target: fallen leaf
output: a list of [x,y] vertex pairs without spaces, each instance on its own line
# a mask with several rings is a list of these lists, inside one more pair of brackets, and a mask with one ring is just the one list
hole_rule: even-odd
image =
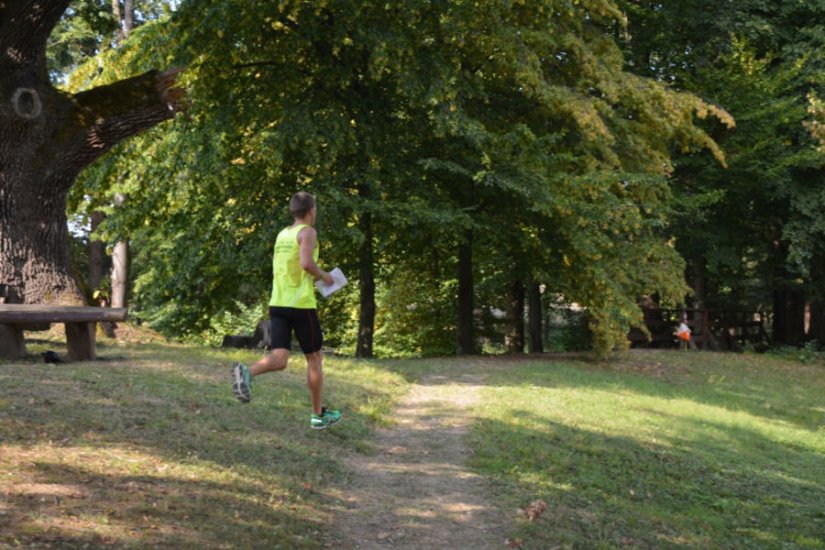
[[509,538],[505,540],[505,544],[510,548],[519,548],[523,545],[523,541],[522,539],[514,538]]
[[547,504],[542,500],[537,500],[530,503],[528,507],[526,508],[525,513],[529,521],[532,522],[548,509]]
[[377,538],[379,540],[384,540],[389,538],[390,537],[392,533],[390,532],[388,532],[378,533]]

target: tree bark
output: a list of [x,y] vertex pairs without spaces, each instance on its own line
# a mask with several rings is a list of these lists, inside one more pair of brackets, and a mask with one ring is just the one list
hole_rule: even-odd
[[[111,302],[113,307],[125,308],[128,304],[129,278],[130,257],[129,252],[128,241],[123,240],[115,243],[112,250],[111,258],[112,262],[111,279]],[[125,201],[124,195],[117,193],[115,196],[115,205],[122,208]]]
[[543,353],[543,333],[542,329],[543,319],[543,313],[541,295],[541,289],[539,283],[534,280],[530,280],[527,287],[528,301],[528,349],[529,353]]
[[473,237],[472,230],[465,233],[465,239],[458,246],[458,353],[462,355],[475,354],[477,350],[474,335],[474,301],[473,296],[474,292],[473,273],[472,245]]
[[[360,310],[358,335],[356,349],[356,357],[363,358],[373,358],[373,340],[376,308],[375,299],[375,289],[373,255],[373,230],[371,213],[367,212],[360,217],[359,226],[364,238],[359,251]],[[362,191],[362,196],[367,192]]]
[[75,304],[86,302],[71,270],[66,213],[66,197],[79,172],[122,140],[172,117],[182,91],[173,87],[178,71],[151,72],[73,95],[58,91],[50,83],[47,74],[45,52],[48,35],[69,4],[69,0],[7,0],[0,4],[0,284],[8,285],[7,303],[52,303]]
[[525,344],[525,327],[524,320],[525,298],[525,286],[520,280],[512,282],[508,291],[508,303],[507,312],[508,326],[505,336],[505,349],[507,353],[523,353]]
[[118,28],[116,32],[115,41],[119,43],[125,36],[123,28],[123,19],[121,7],[120,0],[111,0],[112,9],[114,20],[117,22]]
[[128,255],[128,246],[126,241],[120,241],[115,244],[112,254],[112,284],[111,307],[116,308],[127,308],[128,300],[129,256]]
[[134,27],[134,9],[133,0],[124,0],[123,19],[123,34],[124,38],[128,38],[130,34]]

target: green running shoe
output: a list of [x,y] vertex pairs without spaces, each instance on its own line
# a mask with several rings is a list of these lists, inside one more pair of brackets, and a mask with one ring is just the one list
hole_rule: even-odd
[[324,429],[341,421],[342,416],[339,410],[329,410],[323,406],[321,415],[312,414],[310,427],[313,429]]
[[244,403],[248,403],[251,399],[251,388],[252,384],[249,369],[243,364],[237,362],[232,365],[232,385],[234,393],[238,400]]

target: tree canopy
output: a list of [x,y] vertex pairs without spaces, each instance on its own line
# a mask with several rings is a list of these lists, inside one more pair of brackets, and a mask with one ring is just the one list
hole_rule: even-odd
[[[821,2],[721,4],[695,0],[665,2],[587,1],[389,3],[330,0],[318,2],[153,1],[121,3],[85,0],[72,3],[50,36],[48,66],[53,81],[78,98],[156,67],[186,67],[177,78],[187,89],[186,117],[124,143],[84,172],[69,198],[70,211],[84,216],[103,209],[109,216],[96,235],[131,240],[134,252],[134,305],[140,316],[171,336],[202,334],[223,314],[262,307],[269,289],[268,256],[276,232],[285,222],[285,201],[299,188],[319,195],[323,262],[343,267],[354,282],[347,293],[325,304],[333,341],[358,353],[443,353],[478,350],[479,340],[504,338],[509,351],[524,349],[524,317],[556,300],[583,305],[596,348],[603,352],[625,345],[628,327],[642,323],[638,298],[652,295],[663,304],[689,303],[716,311],[770,311],[776,341],[793,343],[825,333],[821,204],[823,142]],[[134,13],[138,24],[128,37],[118,35],[124,13]],[[128,208],[113,208],[115,196],[127,196]]]
[[[87,172],[77,198],[127,191],[132,207],[109,218],[108,231],[130,236],[137,246],[135,295],[148,318],[176,334],[204,329],[212,317],[233,302],[261,302],[268,285],[266,258],[290,194],[303,187],[321,197],[322,259],[377,281],[373,296],[352,296],[338,314],[356,319],[378,295],[378,321],[401,323],[402,317],[383,308],[429,311],[448,335],[456,332],[455,300],[460,246],[472,243],[474,293],[481,308],[501,307],[509,289],[537,279],[547,290],[587,306],[599,350],[621,346],[629,324],[639,324],[638,296],[657,292],[676,303],[686,294],[682,261],[668,240],[673,195],[669,183],[673,151],[707,150],[721,163],[724,153],[695,121],[710,117],[724,127],[734,123],[724,110],[656,79],[627,72],[620,44],[627,25],[623,14],[613,2],[418,3],[339,1],[317,2],[184,2],[170,20],[142,26],[124,46],[90,61],[72,76],[72,89],[103,82],[158,64],[187,66],[188,116],[171,129],[131,142]],[[402,292],[393,282],[414,280],[427,272],[418,292]]]

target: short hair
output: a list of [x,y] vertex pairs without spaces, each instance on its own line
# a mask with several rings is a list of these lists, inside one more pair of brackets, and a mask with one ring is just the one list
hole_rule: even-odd
[[292,196],[289,203],[289,213],[296,219],[305,217],[312,208],[316,206],[316,198],[311,194],[304,191],[300,191]]

